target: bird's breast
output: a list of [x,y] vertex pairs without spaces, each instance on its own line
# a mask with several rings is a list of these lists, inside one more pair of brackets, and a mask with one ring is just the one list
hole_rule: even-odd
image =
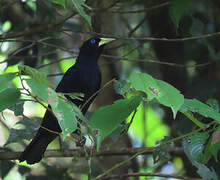
[[100,87],[101,81],[101,74],[99,69],[98,68],[94,68],[90,69],[91,68],[86,68],[82,70],[79,77],[79,81],[80,85],[79,83],[80,88],[83,92],[84,93],[89,93],[89,92],[93,93],[97,91]]

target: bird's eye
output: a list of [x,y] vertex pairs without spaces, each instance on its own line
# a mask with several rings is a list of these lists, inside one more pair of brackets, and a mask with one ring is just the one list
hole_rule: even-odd
[[93,45],[96,41],[95,39],[91,39],[90,41]]

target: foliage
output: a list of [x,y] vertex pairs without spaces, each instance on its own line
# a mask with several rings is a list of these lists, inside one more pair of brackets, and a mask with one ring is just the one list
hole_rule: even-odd
[[[120,172],[134,171],[162,173],[168,159],[174,168],[173,158],[179,157],[185,166],[181,169],[176,168],[174,174],[189,175],[189,164],[183,153],[187,156],[188,160],[196,169],[198,175],[204,179],[219,179],[220,175],[219,170],[220,128],[219,97],[220,86],[219,75],[219,27],[220,5],[218,1],[179,0],[163,1],[142,1],[138,0],[132,1],[50,0],[29,0],[16,2],[1,0],[0,13],[0,101],[1,143],[5,145],[1,152],[21,151],[23,145],[33,137],[40,125],[42,117],[35,117],[47,110],[52,111],[57,118],[62,131],[63,142],[59,144],[55,140],[49,148],[63,147],[64,154],[75,146],[71,133],[76,130],[79,118],[82,134],[87,138],[87,145],[92,147],[90,152],[85,147],[78,155],[82,158],[77,162],[56,161],[44,159],[37,167],[44,170],[49,179],[79,179],[85,177],[105,176],[113,170],[127,163],[129,164]],[[81,109],[67,100],[64,93],[57,93],[54,89],[60,78],[60,72],[65,72],[71,65],[75,63],[78,52],[75,48],[81,46],[81,41],[94,34],[96,35],[112,37],[116,39],[105,52],[106,61],[102,59],[100,66],[103,71],[103,83],[119,74],[118,80],[113,80],[104,85],[95,105],[105,104],[92,113],[82,114]],[[28,174],[27,178],[40,178],[30,174],[30,166],[25,167],[10,161],[3,161],[0,165],[2,179],[21,178],[21,174]],[[109,162],[105,150],[110,150],[114,153],[123,155],[117,157],[117,163],[111,164],[114,160],[111,155]],[[97,155],[103,151],[104,163],[100,157],[96,162],[92,156]],[[80,98],[83,94],[67,94],[73,98]],[[128,149],[130,158],[125,159],[123,152]],[[114,92],[109,93],[110,85],[114,81]],[[94,145],[99,152],[93,154]],[[121,69],[115,63],[120,60]],[[141,150],[150,146],[150,151]],[[143,156],[135,157],[146,153],[151,155]],[[118,152],[120,148],[124,148],[122,152]],[[139,147],[138,153],[134,147]],[[74,166],[80,167],[75,171]],[[103,94],[107,94],[103,99]]]

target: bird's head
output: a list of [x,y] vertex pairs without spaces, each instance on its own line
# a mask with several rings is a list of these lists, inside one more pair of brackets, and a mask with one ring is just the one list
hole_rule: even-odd
[[102,52],[105,45],[107,43],[115,39],[109,38],[103,38],[93,37],[84,42],[80,49],[80,53],[92,56],[96,56],[94,57],[98,58]]

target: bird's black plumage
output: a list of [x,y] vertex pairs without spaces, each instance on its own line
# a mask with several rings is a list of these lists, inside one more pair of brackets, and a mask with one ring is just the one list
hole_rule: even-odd
[[[77,99],[73,99],[66,95],[67,98],[78,106],[82,105],[96,92],[100,89],[101,79],[101,74],[97,62],[99,57],[102,52],[104,45],[99,46],[100,38],[92,38],[83,43],[80,49],[79,55],[77,59],[75,64],[67,70],[62,79],[56,88],[56,92],[69,93],[77,92],[78,93],[83,93],[84,97],[82,101]],[[47,110],[44,116],[41,126],[38,131],[36,135],[31,142],[22,153],[19,159],[20,162],[25,161],[29,164],[33,164],[39,162],[42,158],[45,151],[47,147],[57,136],[57,134],[51,132],[45,129],[46,128],[53,131],[60,133],[61,129],[55,116],[51,112]],[[94,97],[82,108],[82,113],[85,114],[95,97]]]

